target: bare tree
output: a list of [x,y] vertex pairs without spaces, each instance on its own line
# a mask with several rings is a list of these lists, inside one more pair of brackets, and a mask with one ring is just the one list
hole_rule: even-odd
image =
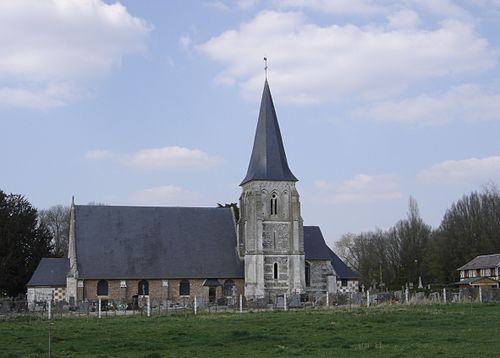
[[50,207],[49,209],[40,210],[39,215],[40,222],[44,224],[49,230],[52,236],[53,255],[59,257],[66,257],[67,255],[69,235],[70,211],[70,207],[59,205]]

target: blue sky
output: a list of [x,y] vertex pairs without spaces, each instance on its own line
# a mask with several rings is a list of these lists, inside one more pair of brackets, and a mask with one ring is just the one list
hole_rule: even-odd
[[264,79],[263,56],[269,59],[269,79],[290,166],[297,177],[305,225],[320,225],[328,242],[332,243],[345,233],[387,228],[406,215],[409,195],[416,197],[423,218],[436,228],[446,209],[463,195],[490,182],[500,183],[500,94],[499,49],[500,0],[433,1],[429,0],[385,1],[352,0],[192,1],[129,0],[120,2],[95,0],[3,0],[0,5],[0,190],[23,194],[38,208],[69,203],[73,194],[77,203],[100,202],[112,205],[157,205],[206,206],[237,201],[250,156]]

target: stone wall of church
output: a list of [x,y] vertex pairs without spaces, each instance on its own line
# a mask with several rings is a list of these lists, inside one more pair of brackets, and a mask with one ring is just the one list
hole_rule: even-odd
[[[305,286],[304,279],[304,260],[303,223],[300,214],[300,206],[299,195],[295,187],[295,183],[287,181],[260,181],[256,180],[245,184],[240,199],[240,220],[238,224],[240,254],[245,256],[246,295],[249,299],[272,296],[288,292],[303,292]],[[274,278],[274,263],[279,265],[279,273],[278,278]]]
[[[181,303],[187,299],[192,300],[195,296],[208,302],[209,296],[209,288],[203,285],[206,279],[192,279],[188,280],[190,285],[190,292],[189,296],[180,296],[179,291],[181,280],[177,279],[167,280],[159,280],[148,280],[149,290],[149,295],[152,299],[167,300],[176,303]],[[100,297],[104,299],[128,302],[132,302],[133,296],[138,295],[139,280],[107,280],[108,284],[108,295]],[[84,294],[82,298],[93,301],[98,299],[97,292],[97,286],[98,280],[84,280]],[[235,285],[233,291],[234,297],[239,297],[240,294],[244,294],[244,279],[232,279]],[[223,297],[223,285],[216,288],[216,297],[219,298]],[[224,285],[225,279],[219,279],[220,283]]]
[[306,288],[307,292],[327,292],[328,276],[331,276],[335,274],[332,266],[330,261],[326,260],[307,260],[310,266],[310,285]]

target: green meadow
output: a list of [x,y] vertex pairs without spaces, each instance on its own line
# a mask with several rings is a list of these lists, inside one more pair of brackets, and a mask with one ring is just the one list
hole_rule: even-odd
[[[239,357],[309,356],[314,357],[430,357],[441,356],[445,357],[500,356],[500,304],[452,304],[454,305],[382,306],[370,308],[337,308],[329,310],[308,310],[263,312],[202,314],[173,314],[148,318],[139,316],[97,318],[93,317],[58,317],[51,321],[51,357]],[[49,320],[17,318],[0,321],[0,357],[48,357]]]

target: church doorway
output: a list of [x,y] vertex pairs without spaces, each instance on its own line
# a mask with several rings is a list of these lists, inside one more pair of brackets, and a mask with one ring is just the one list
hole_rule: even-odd
[[211,303],[215,303],[216,301],[216,291],[217,287],[209,287],[209,302]]

